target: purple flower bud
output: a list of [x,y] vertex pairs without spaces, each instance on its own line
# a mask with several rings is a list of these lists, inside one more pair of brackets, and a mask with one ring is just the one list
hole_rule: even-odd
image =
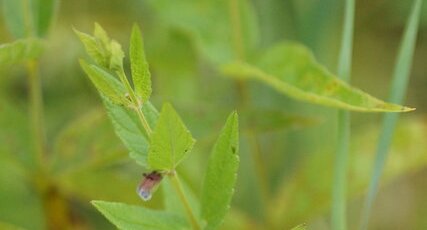
[[143,174],[144,177],[137,189],[137,192],[140,197],[145,201],[151,200],[152,194],[159,184],[163,178],[161,174],[156,171],[154,171],[148,174],[146,173]]

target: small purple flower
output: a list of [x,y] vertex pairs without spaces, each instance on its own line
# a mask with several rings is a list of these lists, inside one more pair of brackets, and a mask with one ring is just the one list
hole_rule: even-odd
[[162,174],[156,171],[152,171],[151,173],[144,173],[143,175],[144,177],[137,189],[137,192],[140,197],[145,201],[147,201],[151,199],[152,195],[152,193],[159,184],[163,178]]

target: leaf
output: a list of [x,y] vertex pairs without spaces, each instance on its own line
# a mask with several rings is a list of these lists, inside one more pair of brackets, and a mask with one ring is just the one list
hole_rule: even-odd
[[135,24],[132,29],[132,33],[131,35],[129,52],[130,54],[131,69],[132,73],[132,78],[134,86],[136,93],[142,100],[144,102],[148,100],[150,96],[152,91],[151,86],[151,78],[148,64],[146,59],[145,54],[142,36],[139,27]]
[[[238,0],[236,5],[227,0],[213,1],[205,1],[181,0],[173,4],[166,0],[150,0],[149,2],[156,11],[161,20],[165,22],[170,26],[183,30],[191,36],[201,54],[210,61],[215,64],[220,64],[227,63],[237,57],[236,51],[234,50],[236,45],[242,48],[243,52],[250,54],[258,43],[259,38],[258,29],[258,24],[256,18],[256,12],[250,2],[246,0]],[[241,32],[241,36],[235,34]]]
[[321,105],[362,112],[405,112],[414,110],[414,109],[384,102],[356,88],[352,87],[346,83],[340,80],[326,70],[323,66],[316,62],[313,56],[308,49],[301,45],[296,43],[281,43],[266,52],[262,57],[257,67],[246,63],[236,62],[223,66],[223,72],[230,76],[257,80],[272,87],[278,91],[295,99]]
[[[130,157],[136,160],[138,164],[146,168],[148,168],[147,158],[149,142],[145,132],[141,126],[138,117],[134,111],[119,105],[114,104],[110,101],[108,99],[104,99],[104,104],[107,110],[107,112],[113,124],[116,135],[119,137],[130,152]],[[158,112],[150,102],[147,102],[143,104],[141,109],[149,123],[150,127],[155,127],[158,116]]]
[[111,53],[109,65],[109,69],[111,70],[118,71],[123,69],[123,63],[124,53],[122,49],[120,44],[114,40],[112,40],[110,44]]
[[216,229],[222,222],[228,210],[234,190],[235,183],[237,178],[237,172],[239,163],[238,152],[239,145],[238,144],[238,116],[236,112],[233,112],[228,118],[226,123],[222,130],[220,135],[212,151],[209,161],[202,191],[201,212],[202,218],[207,221],[207,229]]
[[83,44],[87,53],[95,62],[97,64],[103,67],[107,68],[108,66],[107,64],[106,51],[102,51],[98,45],[98,44],[97,40],[93,37],[87,34],[74,29],[74,31],[78,36],[80,40]]
[[3,12],[6,25],[12,35],[16,38],[23,38],[29,35],[30,33],[29,28],[26,27],[25,22],[24,12],[25,10],[24,5],[24,1],[20,0],[3,0]]
[[87,64],[84,60],[80,60],[80,64],[81,66],[88,76],[99,92],[110,100],[114,103],[121,105],[127,105],[131,102],[125,97],[126,91],[123,85],[117,79],[107,72],[98,67],[94,65]]
[[53,20],[55,13],[58,8],[59,2],[58,0],[32,0],[33,8],[34,24],[36,32],[39,37],[42,37],[46,35]]
[[158,120],[156,127],[153,132],[151,137],[149,153],[148,154],[148,162],[151,168],[157,170],[174,170],[177,166],[191,150],[195,142],[191,134],[186,127],[179,116],[170,104],[166,103],[163,107]]
[[122,203],[118,203],[102,201],[92,201],[92,203],[103,215],[120,229],[141,229],[152,230],[189,229],[189,227],[184,219],[169,213],[161,211],[156,211],[144,208],[139,206],[127,205]]
[[1,67],[21,62],[28,60],[35,59],[41,55],[43,50],[43,42],[39,39],[30,38],[28,39],[20,39],[14,42],[0,45],[0,67]]
[[58,5],[58,0],[3,0],[4,14],[5,20],[8,28],[12,35],[17,38],[29,37],[35,35],[39,37],[45,36],[48,31],[50,25]]

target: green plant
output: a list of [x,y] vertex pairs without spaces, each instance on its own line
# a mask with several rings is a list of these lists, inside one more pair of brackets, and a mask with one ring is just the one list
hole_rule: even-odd
[[[171,105],[166,103],[159,114],[149,101],[151,90],[151,83],[150,74],[145,56],[141,32],[135,24],[132,30],[129,48],[133,88],[127,79],[123,65],[124,54],[119,44],[108,37],[106,33],[99,25],[95,24],[94,37],[77,31],[76,32],[85,46],[87,52],[96,64],[89,64],[81,59],[80,64],[103,98],[117,134],[130,151],[130,156],[146,170],[152,172],[144,178],[138,192],[144,200],[150,199],[151,194],[163,177],[167,177],[174,190],[166,189],[165,200],[167,211],[156,211],[124,204],[101,201],[93,201],[94,205],[112,222],[119,228],[128,229],[179,229],[192,227],[194,229],[215,229],[221,224],[229,207],[235,184],[238,165],[238,126],[237,113],[233,112],[229,117],[212,151],[205,177],[200,204],[200,213],[195,211],[199,209],[199,202],[193,199],[190,201],[178,177],[177,167],[191,150],[195,142],[191,134]],[[175,195],[181,202],[189,222],[182,218],[183,212],[179,210],[179,205],[171,199]]]

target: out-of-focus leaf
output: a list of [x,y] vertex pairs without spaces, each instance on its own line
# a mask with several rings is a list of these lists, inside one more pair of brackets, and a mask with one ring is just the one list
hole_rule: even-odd
[[58,0],[3,0],[3,11],[7,27],[11,33],[14,37],[19,38],[28,37],[32,35],[36,35],[39,37],[45,36],[48,30],[58,4]]
[[[104,99],[104,103],[106,107],[109,116],[113,124],[116,133],[130,152],[130,157],[136,160],[137,163],[146,168],[148,168],[147,158],[149,142],[148,142],[146,134],[142,127],[138,118],[135,112],[125,107],[114,104],[107,99]],[[142,105],[141,110],[144,114],[149,123],[150,127],[155,127],[158,116],[158,112],[150,102],[147,102]]]
[[[271,201],[269,212],[271,220],[278,226],[282,227],[290,227],[299,223],[306,221],[308,217],[324,212],[330,204],[330,194],[332,179],[332,171],[327,169],[332,168],[333,160],[333,154],[329,153],[317,153],[308,157],[300,164],[291,181],[284,182]],[[427,126],[426,119],[421,117],[402,120],[398,125],[387,164],[384,171],[384,185],[392,180],[403,176],[406,174],[412,174],[426,167],[427,165],[427,153],[426,155],[427,144],[425,137],[427,133]],[[369,167],[375,156],[372,152],[376,145],[376,141],[378,137],[378,127],[372,126],[364,129],[360,129],[353,137],[351,144],[351,152],[349,160],[349,167],[348,180],[351,181],[348,188],[348,195],[351,196],[359,195],[367,189],[372,169]]]
[[16,225],[24,228],[38,230],[46,229],[45,225],[43,208],[41,199],[34,190],[34,187],[28,185],[28,175],[23,174],[22,171],[17,171],[14,165],[11,165],[9,161],[5,161],[2,157],[2,153],[0,151],[0,217],[1,221]]
[[16,173],[22,175],[34,168],[36,165],[34,155],[28,153],[32,151],[32,147],[30,135],[30,128],[28,128],[26,111],[21,110],[15,105],[4,100],[0,97],[0,148],[0,162],[4,163],[8,168],[4,172]]
[[170,104],[166,103],[163,107],[156,126],[151,136],[150,147],[148,157],[149,166],[153,169],[158,170],[165,170],[167,171],[174,170],[191,150],[195,142],[191,134],[179,116]]
[[120,82],[113,76],[107,72],[98,67],[94,65],[88,64],[83,60],[80,61],[81,66],[92,82],[100,93],[106,97],[114,103],[121,105],[127,105],[131,102],[126,98],[126,91],[124,87],[121,82]]
[[26,9],[29,13],[29,7],[28,1],[20,0],[3,0],[3,12],[5,20],[7,27],[12,35],[17,38],[22,38],[30,35],[31,28],[27,28],[27,26],[33,26],[31,25],[26,25],[24,13]]
[[14,42],[0,45],[0,67],[2,67],[13,64],[37,58],[42,54],[43,48],[43,42],[39,39],[30,38],[28,39],[21,39]]
[[152,89],[151,88],[151,78],[148,64],[146,59],[145,54],[142,36],[139,27],[135,24],[132,29],[132,33],[131,35],[129,52],[130,56],[132,76],[134,87],[136,93],[142,100],[144,102],[148,100],[151,94]]
[[[250,2],[246,0],[237,0],[238,4],[233,4],[232,1],[204,1],[182,0],[173,4],[166,0],[152,0],[148,2],[153,6],[160,18],[169,25],[182,29],[189,33],[192,37],[203,55],[209,60],[216,64],[225,63],[235,59],[237,55],[234,49],[234,43],[238,42],[248,53],[252,52],[258,41],[258,27],[254,10]],[[239,33],[236,39],[236,33]]]
[[252,78],[268,85],[282,93],[296,99],[325,106],[329,106],[349,110],[364,112],[406,112],[414,109],[384,102],[364,92],[345,83],[337,78],[316,61],[308,49],[301,45],[296,43],[282,43],[267,51],[264,56],[260,59],[259,64],[255,66],[245,63],[237,62],[229,64],[223,67],[223,71],[229,76],[243,78]]
[[124,203],[118,203],[102,201],[92,201],[92,204],[108,219],[120,229],[132,229],[163,230],[178,229],[176,230],[188,229],[190,228],[184,219],[178,216],[166,212],[147,209],[143,207],[123,204]]
[[250,109],[243,112],[241,116],[241,126],[243,131],[247,131],[250,130],[258,133],[262,132],[277,131],[285,129],[292,129],[308,127],[312,126],[320,122],[314,118],[307,117],[296,115],[292,115],[279,110],[267,109]]
[[42,37],[46,35],[52,22],[55,15],[55,13],[58,7],[59,1],[57,0],[32,0],[32,5],[34,21],[34,24],[36,32],[39,37]]
[[226,123],[222,130],[212,151],[209,161],[202,191],[201,213],[202,217],[207,223],[206,229],[216,229],[222,222],[229,208],[234,189],[235,184],[237,177],[237,172],[239,163],[238,150],[239,152],[238,123],[238,116],[236,112],[233,112],[228,118]]
[[104,111],[98,108],[91,111],[79,117],[75,120],[71,122],[60,131],[54,143],[52,159],[53,170],[55,175],[91,169],[91,167],[100,167],[108,165],[118,160],[125,158],[127,154],[120,142],[114,134],[113,130],[107,119]]

